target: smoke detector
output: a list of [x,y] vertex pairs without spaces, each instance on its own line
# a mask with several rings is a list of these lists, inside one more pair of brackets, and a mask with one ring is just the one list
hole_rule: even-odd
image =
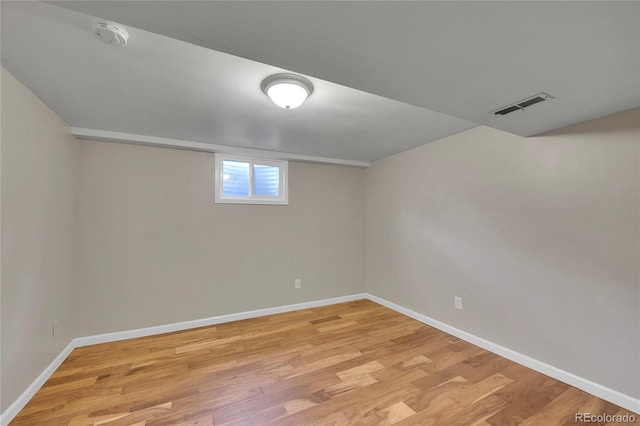
[[111,46],[125,46],[129,37],[128,32],[120,25],[116,23],[104,20],[95,20],[93,23],[93,33],[98,39]]

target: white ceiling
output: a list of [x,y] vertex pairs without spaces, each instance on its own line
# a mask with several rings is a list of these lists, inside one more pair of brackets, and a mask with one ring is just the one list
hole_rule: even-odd
[[47,4],[32,2],[15,3],[2,1],[2,65],[35,93],[67,122],[76,127],[215,144],[229,145],[315,156],[367,162],[473,127],[474,123],[311,77],[316,90],[303,106],[294,110],[284,110],[274,105],[261,91],[260,84],[264,78],[282,69],[129,27],[130,40],[126,47],[118,48],[101,43],[91,34],[90,16]]
[[[2,64],[74,126],[366,161],[374,160],[463,130],[479,123],[526,136],[640,106],[640,2],[400,2],[308,2],[94,1],[53,2],[72,11],[41,4],[15,5],[2,1]],[[279,70],[273,66],[309,75],[317,90],[302,108],[290,112],[274,108],[258,89],[261,79]],[[129,45],[121,50],[98,44],[89,33],[88,18],[77,11],[127,24],[132,36]],[[489,112],[544,90],[555,99],[499,119]]]

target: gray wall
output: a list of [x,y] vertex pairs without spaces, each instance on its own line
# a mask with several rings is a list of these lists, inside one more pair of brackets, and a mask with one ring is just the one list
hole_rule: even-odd
[[[82,324],[81,335],[131,329],[364,292],[363,169],[289,162],[289,206],[213,204],[214,156],[207,153],[89,141],[80,144],[80,305]],[[302,278],[302,288],[297,290],[292,287],[296,278]]]
[[[2,265],[1,336],[2,408],[3,412],[74,337],[169,323],[367,291],[474,334],[622,392],[640,398],[640,296],[639,292],[640,190],[640,110],[630,111],[528,139],[481,127],[381,160],[367,170],[290,162],[290,206],[214,205],[212,154],[72,139],[67,125],[15,79],[2,70],[1,235]],[[453,310],[453,295],[464,297],[464,311]],[[51,321],[60,320],[60,336],[51,337]],[[293,289],[293,279],[302,278],[302,289]]]
[[[1,139],[1,217],[2,221],[1,250],[2,263],[1,280],[1,410],[5,410],[49,364],[77,334],[75,328],[75,287],[77,275],[77,218],[78,160],[77,141],[70,135],[68,126],[9,73],[2,69],[1,80],[2,89],[1,104],[2,114]],[[61,331],[56,337],[52,337],[52,321],[58,319]]]
[[[77,141],[70,134],[69,126],[7,72],[2,70],[2,152],[1,161],[2,225],[1,350],[2,412],[21,394],[74,337],[125,330],[364,292],[364,194],[362,169],[290,162],[289,206],[240,205],[218,205],[213,203],[213,154],[89,141]],[[52,338],[52,320],[59,319],[60,333]],[[295,278],[302,278],[302,289],[293,289]]]
[[[565,128],[550,134],[526,139],[482,126],[379,161],[365,172],[366,262],[367,291],[445,323],[632,396],[640,397],[639,192],[640,109]],[[464,311],[453,310],[454,295],[463,296]]]

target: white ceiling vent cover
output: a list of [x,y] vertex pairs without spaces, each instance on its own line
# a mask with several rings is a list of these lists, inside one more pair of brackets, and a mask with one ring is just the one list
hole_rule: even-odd
[[129,36],[128,32],[120,25],[109,21],[101,20],[96,20],[92,22],[93,24],[93,33],[98,39],[111,46],[126,46]]
[[513,112],[518,111],[522,111],[526,108],[541,102],[548,100],[553,99],[553,97],[543,92],[532,96],[531,96],[515,103],[501,108],[497,110],[492,112],[496,116],[504,116]]

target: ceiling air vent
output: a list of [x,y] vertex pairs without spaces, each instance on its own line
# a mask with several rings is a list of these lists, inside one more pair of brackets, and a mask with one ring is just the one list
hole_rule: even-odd
[[504,116],[518,110],[523,110],[526,108],[536,104],[554,98],[546,93],[539,93],[539,94],[532,96],[512,104],[499,109],[499,110],[493,112],[494,115],[499,116]]

